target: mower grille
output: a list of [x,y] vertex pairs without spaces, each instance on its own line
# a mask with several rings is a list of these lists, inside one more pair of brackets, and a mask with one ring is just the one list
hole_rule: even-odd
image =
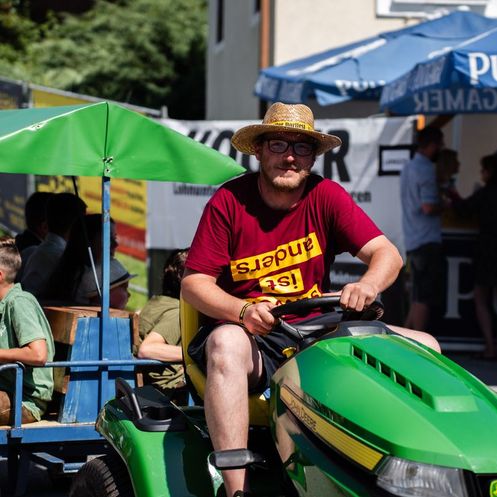
[[394,370],[389,366],[355,345],[352,345],[352,355],[368,366],[385,376],[411,394],[429,405],[426,401],[428,397],[419,386],[410,381],[406,377]]

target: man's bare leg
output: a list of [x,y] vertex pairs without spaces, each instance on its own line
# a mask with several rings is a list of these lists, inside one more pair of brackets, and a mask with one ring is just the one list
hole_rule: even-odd
[[399,334],[412,339],[421,343],[427,346],[440,353],[441,351],[440,345],[436,339],[431,335],[425,332],[406,328],[393,325],[387,324],[388,328]]
[[[212,332],[208,338],[206,353],[208,359],[206,388],[204,401],[205,405],[206,418],[212,442],[215,450],[222,450],[243,448],[247,447],[249,421],[248,416],[248,386],[256,384],[262,373],[262,359],[253,338],[246,333],[241,327],[234,325],[223,325]],[[231,497],[237,490],[249,490],[246,475],[246,470],[224,470],[223,475],[227,497]]]

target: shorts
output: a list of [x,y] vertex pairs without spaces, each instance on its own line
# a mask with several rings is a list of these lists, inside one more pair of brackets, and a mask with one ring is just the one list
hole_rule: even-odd
[[435,243],[429,243],[407,253],[410,266],[412,287],[411,292],[411,300],[414,302],[423,303],[433,307],[442,306],[444,299],[446,268],[446,262],[443,256],[441,244]]
[[[265,392],[270,385],[270,379],[278,368],[287,358],[283,353],[286,348],[291,347],[298,349],[298,342],[287,336],[277,325],[267,336],[263,337],[253,335],[261,355],[263,363],[263,371],[259,383],[248,390],[252,394]],[[188,353],[205,375],[207,370],[207,360],[205,352],[205,348],[208,336],[213,329],[220,325],[217,324],[202,326],[188,346]]]

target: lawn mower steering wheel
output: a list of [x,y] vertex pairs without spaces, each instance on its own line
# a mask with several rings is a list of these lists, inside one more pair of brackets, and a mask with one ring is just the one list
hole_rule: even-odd
[[[281,305],[273,308],[271,312],[274,317],[279,318],[288,315],[295,315],[299,316],[304,315],[314,310],[320,310],[325,313],[328,312],[336,312],[340,310],[340,296],[324,296],[312,298],[303,299]],[[349,320],[353,319],[362,320],[373,320],[381,318],[383,314],[383,306],[380,301],[376,300],[369,306],[360,312],[354,311],[344,311],[344,320]]]
[[361,320],[367,320],[367,321],[379,319],[383,314],[383,306],[381,301],[377,300],[361,312],[353,311],[343,311],[340,307],[340,296],[324,296],[312,298],[303,299],[274,307],[271,311],[272,315],[280,320],[279,326],[289,335],[295,339],[303,341],[304,337],[298,329],[280,318],[289,315],[293,315],[302,316],[314,310],[320,310],[324,313],[333,312],[342,313],[342,321]]

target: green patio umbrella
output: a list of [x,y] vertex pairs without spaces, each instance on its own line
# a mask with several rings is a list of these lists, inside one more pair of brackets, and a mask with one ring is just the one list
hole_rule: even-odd
[[46,175],[86,176],[181,182],[203,184],[218,184],[245,171],[230,158],[144,116],[113,103],[100,102],[84,105],[0,111],[0,172]]
[[112,103],[100,102],[85,105],[0,111],[0,172],[44,175],[93,176],[102,177],[102,200],[103,232],[101,337],[103,352],[113,345],[106,342],[105,329],[109,319],[110,211],[110,178],[183,182],[212,185],[221,183],[246,171],[230,158],[218,152],[133,111]]

